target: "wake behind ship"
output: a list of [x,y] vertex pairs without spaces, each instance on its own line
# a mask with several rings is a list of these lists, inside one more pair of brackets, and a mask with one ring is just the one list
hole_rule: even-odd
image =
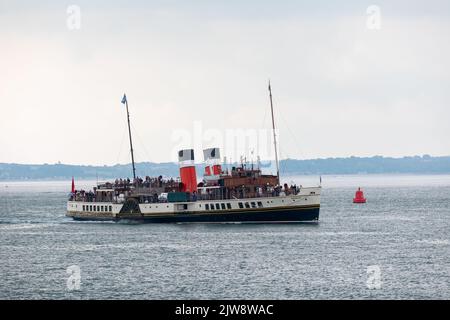
[[219,148],[211,148],[203,150],[204,160],[203,180],[198,184],[193,149],[180,150],[178,154],[180,173],[180,179],[163,179],[162,176],[141,178],[136,177],[128,109],[128,102],[125,94],[121,102],[126,104],[134,180],[122,179],[97,185],[92,191],[75,190],[73,183],[66,215],[76,220],[130,220],[154,223],[282,223],[317,222],[319,218],[321,187],[303,187],[295,185],[280,184],[271,88],[269,84],[277,175],[263,174],[259,166],[250,165],[242,161],[240,165],[230,168],[222,168]]

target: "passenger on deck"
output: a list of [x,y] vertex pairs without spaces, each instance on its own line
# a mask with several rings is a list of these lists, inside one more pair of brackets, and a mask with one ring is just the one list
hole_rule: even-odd
[[162,182],[162,178],[161,174],[158,178],[158,186],[161,187],[162,187],[163,181]]

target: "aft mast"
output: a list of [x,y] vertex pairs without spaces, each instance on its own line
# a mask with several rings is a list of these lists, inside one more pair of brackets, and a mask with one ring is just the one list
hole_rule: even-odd
[[128,102],[126,96],[126,94],[125,93],[121,102],[126,105],[127,115],[128,126],[129,136],[132,163],[133,175],[134,181],[136,178],[135,166],[134,157],[133,147],[132,140],[130,124],[130,120],[128,106]]
[[280,185],[279,163],[278,160],[277,144],[274,116],[273,106],[272,95],[270,80],[269,79],[268,91],[269,89],[270,103],[271,107],[272,125],[274,142],[275,160],[276,161],[277,177],[278,185]]

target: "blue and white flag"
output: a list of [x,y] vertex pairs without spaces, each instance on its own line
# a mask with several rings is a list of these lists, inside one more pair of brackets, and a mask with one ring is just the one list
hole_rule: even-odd
[[124,95],[121,102],[123,104],[127,103],[127,99],[125,93]]

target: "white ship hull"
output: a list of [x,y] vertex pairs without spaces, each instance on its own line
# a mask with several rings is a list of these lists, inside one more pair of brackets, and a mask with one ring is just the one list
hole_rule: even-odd
[[319,216],[321,187],[312,187],[310,188],[302,188],[298,194],[285,196],[252,198],[217,200],[204,200],[188,202],[158,203],[139,203],[127,202],[123,203],[103,202],[91,202],[69,201],[67,205],[67,216],[79,220],[111,220],[115,221],[123,219],[139,220],[145,222],[267,222],[297,222],[318,221]]

